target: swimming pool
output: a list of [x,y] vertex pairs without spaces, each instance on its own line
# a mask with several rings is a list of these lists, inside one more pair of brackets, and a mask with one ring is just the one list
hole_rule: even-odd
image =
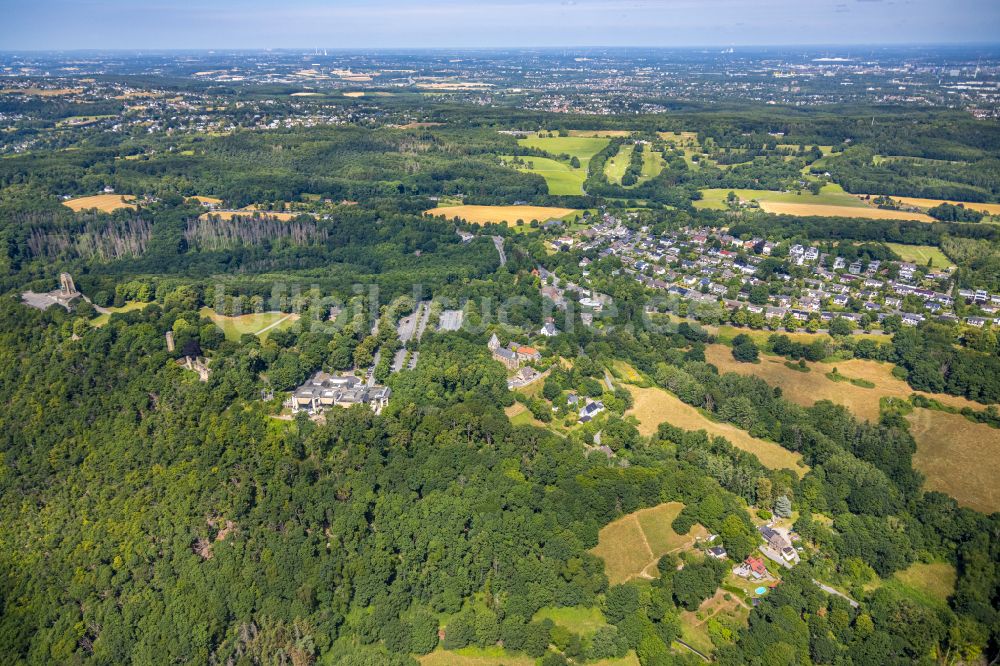
[[761,587],[757,587],[755,590],[755,594],[759,595],[758,596],[766,594],[767,590],[767,588],[762,586]]

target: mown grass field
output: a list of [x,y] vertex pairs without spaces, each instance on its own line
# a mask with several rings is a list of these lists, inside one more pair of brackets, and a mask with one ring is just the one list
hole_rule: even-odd
[[555,156],[565,154],[580,159],[581,168],[585,173],[590,160],[593,156],[608,145],[611,139],[604,137],[589,136],[545,137],[534,136],[521,139],[517,142],[522,146],[536,148],[547,152]]
[[937,246],[915,245],[906,245],[895,243],[886,243],[891,249],[905,261],[911,262],[925,267],[930,259],[931,266],[936,269],[941,269],[953,266],[953,264],[943,252]]
[[801,477],[809,470],[799,454],[786,450],[776,443],[756,438],[731,424],[712,421],[696,409],[661,388],[643,388],[628,386],[628,390],[634,395],[634,406],[626,413],[639,419],[638,429],[642,435],[648,436],[656,432],[661,423],[667,422],[686,430],[704,430],[712,435],[725,437],[736,447],[754,454],[764,466],[773,469],[790,469]]
[[643,152],[643,165],[641,174],[639,179],[637,185],[642,183],[655,177],[663,170],[665,164],[661,153],[655,152],[647,147]]
[[110,212],[122,208],[136,208],[135,197],[130,195],[110,194],[97,195],[72,199],[62,202],[66,206],[74,211],[78,212],[83,210],[96,209],[103,212]]
[[598,545],[590,551],[605,561],[605,571],[611,584],[616,584],[636,578],[651,579],[659,575],[655,565],[663,555],[690,547],[697,537],[707,536],[707,532],[702,526],[696,525],[685,535],[679,535],[669,526],[683,508],[683,503],[670,502],[626,515],[600,529]]
[[946,604],[948,598],[954,591],[957,575],[955,567],[949,563],[943,562],[934,562],[930,563],[915,563],[906,569],[896,572],[891,580],[892,583],[897,583],[904,595],[912,596],[921,602],[940,605]]
[[[610,142],[607,132],[599,136],[591,132],[564,137],[547,137],[533,136],[518,140],[520,145],[541,149],[556,157],[563,155],[570,156],[565,160],[524,156],[525,161],[532,162],[534,167],[523,170],[539,174],[545,178],[550,195],[575,195],[583,193],[583,184],[587,176],[589,163],[592,157]],[[573,157],[577,157],[581,167],[573,168],[568,161]]]
[[701,190],[703,198],[694,203],[695,207],[721,210],[726,208],[725,202],[729,192],[734,192],[741,200],[748,201],[756,200],[760,202],[817,204],[824,205],[845,206],[859,208],[869,208],[866,204],[858,198],[845,192],[838,184],[826,184],[817,196],[806,190],[799,192],[782,192],[766,190],[717,188]]
[[220,315],[207,306],[200,309],[201,316],[210,318],[223,332],[227,340],[239,341],[243,334],[251,333],[265,339],[270,331],[289,327],[298,319],[298,315],[275,312],[249,314],[233,317]]
[[913,459],[914,468],[926,475],[925,488],[942,492],[954,497],[960,504],[987,513],[1000,511],[1000,484],[996,483],[1000,475],[1000,431],[985,424],[975,423],[960,415],[925,409],[917,408],[906,416],[918,447]]
[[[714,365],[722,372],[733,372],[744,375],[755,375],[772,385],[780,387],[785,398],[804,406],[810,406],[819,400],[828,400],[845,406],[857,417],[871,421],[878,421],[881,397],[891,397],[905,400],[914,393],[925,395],[950,406],[983,409],[978,404],[961,397],[942,394],[929,394],[915,391],[904,381],[892,375],[892,364],[858,359],[820,363],[805,362],[809,372],[802,372],[786,367],[786,358],[761,353],[761,363],[740,363],[732,357],[731,349],[725,345],[714,344],[706,346],[706,360]],[[836,382],[825,376],[835,368],[846,378],[864,380],[873,383],[875,388],[865,388],[846,381]]]
[[[538,174],[546,180],[549,194],[554,195],[578,195],[583,193],[583,185],[587,175],[587,171],[581,168],[575,169],[568,163],[544,157],[525,156],[523,158],[529,166],[510,165],[521,171]],[[509,160],[512,156],[505,156],[501,159]]]
[[620,184],[622,178],[629,167],[632,155],[634,151],[634,144],[624,144],[619,148],[618,152],[605,163],[604,173],[609,183],[616,184]]
[[150,303],[134,301],[125,304],[124,306],[106,308],[111,312],[99,315],[89,322],[94,327],[99,327],[103,326],[109,322],[111,314],[127,312],[135,310],[140,310],[146,307]]
[[553,623],[581,636],[589,636],[593,634],[599,629],[608,625],[607,621],[599,608],[582,606],[564,607],[550,607],[539,609],[532,619],[537,622],[549,618]]

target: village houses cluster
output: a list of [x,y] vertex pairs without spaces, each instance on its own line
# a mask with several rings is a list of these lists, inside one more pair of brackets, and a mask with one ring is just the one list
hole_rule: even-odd
[[[953,272],[945,267],[923,266],[911,262],[851,259],[826,253],[814,246],[776,242],[760,238],[741,239],[720,231],[687,228],[655,235],[646,227],[637,230],[629,228],[613,215],[604,214],[597,223],[573,234],[563,234],[549,241],[553,249],[579,252],[580,284],[566,281],[539,266],[538,273],[542,279],[541,294],[563,310],[570,299],[576,302],[585,325],[610,302],[610,297],[592,291],[589,285],[592,262],[612,256],[621,260],[623,271],[645,286],[687,302],[690,314],[697,316],[698,304],[721,306],[734,313],[741,312],[743,319],[733,323],[744,324],[755,319],[761,325],[804,327],[813,319],[821,328],[838,316],[854,323],[856,328],[865,328],[890,316],[898,317],[901,325],[916,326],[929,317],[979,328],[990,325],[1000,327],[1000,294],[956,288]],[[772,256],[782,262],[777,266],[762,270],[762,263]],[[961,318],[956,312],[958,302],[964,305]]]

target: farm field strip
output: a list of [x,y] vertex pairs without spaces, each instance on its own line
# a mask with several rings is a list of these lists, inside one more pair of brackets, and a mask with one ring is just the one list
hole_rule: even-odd
[[925,214],[865,207],[863,208],[840,205],[762,201],[760,207],[768,213],[798,216],[813,216],[854,217],[870,219],[885,219],[914,220],[922,222],[934,222],[933,218]]
[[949,203],[955,205],[961,204],[966,208],[979,211],[984,212],[992,216],[1000,216],[1000,203],[987,203],[967,202],[951,200],[919,198],[915,197],[909,197],[891,196],[891,198],[905,205],[913,206],[919,208],[927,209],[935,207],[943,203]]
[[515,206],[460,205],[454,206],[437,207],[424,212],[426,214],[436,216],[444,216],[448,219],[459,217],[473,223],[479,224],[494,223],[505,223],[513,227],[517,219],[523,219],[526,223],[535,220],[542,222],[552,219],[562,219],[578,211],[576,209],[525,205]]
[[110,194],[101,194],[92,196],[82,197],[66,200],[61,203],[76,212],[92,209],[97,209],[103,212],[110,212],[122,208],[136,208],[135,197],[130,195]]

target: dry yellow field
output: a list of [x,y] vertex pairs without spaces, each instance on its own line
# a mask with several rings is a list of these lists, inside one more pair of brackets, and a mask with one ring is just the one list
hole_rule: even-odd
[[220,205],[223,203],[223,199],[206,196],[196,195],[189,198],[199,202],[200,203],[206,203],[216,205]]
[[1000,204],[996,203],[961,202],[952,200],[929,199],[923,198],[893,196],[891,198],[906,205],[927,209],[937,206],[943,203],[949,203],[955,205],[961,204],[966,208],[973,210],[981,211],[990,215],[1000,215]]
[[343,92],[343,96],[351,98],[359,98],[365,96],[365,92],[361,91],[356,91],[352,92]]
[[406,124],[397,126],[398,129],[419,129],[443,126],[445,123],[435,122],[411,122]]
[[134,197],[130,195],[108,194],[84,197],[68,200],[63,202],[64,205],[75,211],[87,210],[95,208],[103,212],[111,212],[120,208],[135,208]]
[[301,92],[290,93],[292,94],[289,96],[298,97],[303,97],[320,96],[323,94],[318,92],[312,92],[305,91]]
[[507,223],[509,227],[514,225],[519,218],[528,224],[531,220],[547,221],[551,219],[560,219],[575,212],[576,209],[525,205],[517,206],[497,206],[461,205],[457,206],[438,207],[428,210],[425,214],[436,216],[443,216],[449,219],[459,217],[476,224],[497,223]]
[[628,130],[568,130],[568,135],[574,137],[586,137],[590,138],[597,137],[628,137],[633,133]]
[[698,523],[685,535],[680,535],[673,531],[670,525],[685,506],[679,502],[669,502],[650,508],[640,510],[617,519],[600,530],[598,546],[589,551],[605,561],[605,570],[611,584],[617,584],[636,578],[652,579],[658,575],[656,564],[663,555],[690,547],[698,537],[706,537],[707,531]]
[[921,213],[913,213],[901,211],[821,204],[810,204],[764,201],[760,203],[762,209],[769,213],[799,216],[836,216],[875,219],[893,219],[914,220],[924,222],[934,222],[933,218]]
[[[716,366],[720,372],[733,372],[744,375],[756,375],[772,385],[781,387],[785,398],[800,405],[809,406],[820,400],[828,400],[846,407],[859,418],[877,422],[879,416],[879,398],[886,396],[904,400],[915,393],[937,400],[943,404],[959,408],[966,407],[982,409],[982,405],[958,396],[925,393],[913,390],[906,382],[892,375],[892,364],[858,359],[828,363],[805,363],[811,372],[804,373],[788,368],[783,357],[762,354],[760,364],[739,363],[732,356],[731,349],[725,345],[715,344],[706,346],[706,360]],[[844,377],[865,380],[875,384],[875,388],[863,388],[846,381],[836,382],[824,376],[835,367]]]
[[985,424],[975,423],[960,415],[918,408],[906,417],[911,425],[911,431],[917,443],[917,451],[913,459],[914,467],[926,476],[925,488],[942,492],[954,497],[960,504],[987,513],[1000,511],[1000,484],[996,483],[1000,475],[1000,431]]
[[261,217],[272,218],[283,221],[289,221],[298,216],[298,214],[279,212],[265,211],[241,209],[242,210],[216,211],[201,214],[198,218],[204,220],[214,216],[227,221],[235,217],[252,217],[256,214]]
[[44,89],[32,87],[26,88],[12,88],[0,89],[0,95],[9,94],[14,94],[33,95],[43,97],[50,97],[81,93],[83,90],[79,88]]
[[670,132],[659,132],[657,133],[660,138],[667,141],[674,141],[681,144],[686,143],[697,143],[697,132],[683,131],[678,133]]
[[790,469],[800,477],[810,469],[802,460],[801,455],[787,450],[776,443],[756,438],[731,424],[712,421],[704,416],[696,409],[661,388],[643,388],[628,386],[628,390],[634,395],[634,406],[626,414],[636,416],[640,423],[638,429],[642,435],[647,436],[655,433],[660,424],[666,422],[686,430],[706,430],[710,435],[726,437],[735,447],[754,454],[764,466],[773,469]]

